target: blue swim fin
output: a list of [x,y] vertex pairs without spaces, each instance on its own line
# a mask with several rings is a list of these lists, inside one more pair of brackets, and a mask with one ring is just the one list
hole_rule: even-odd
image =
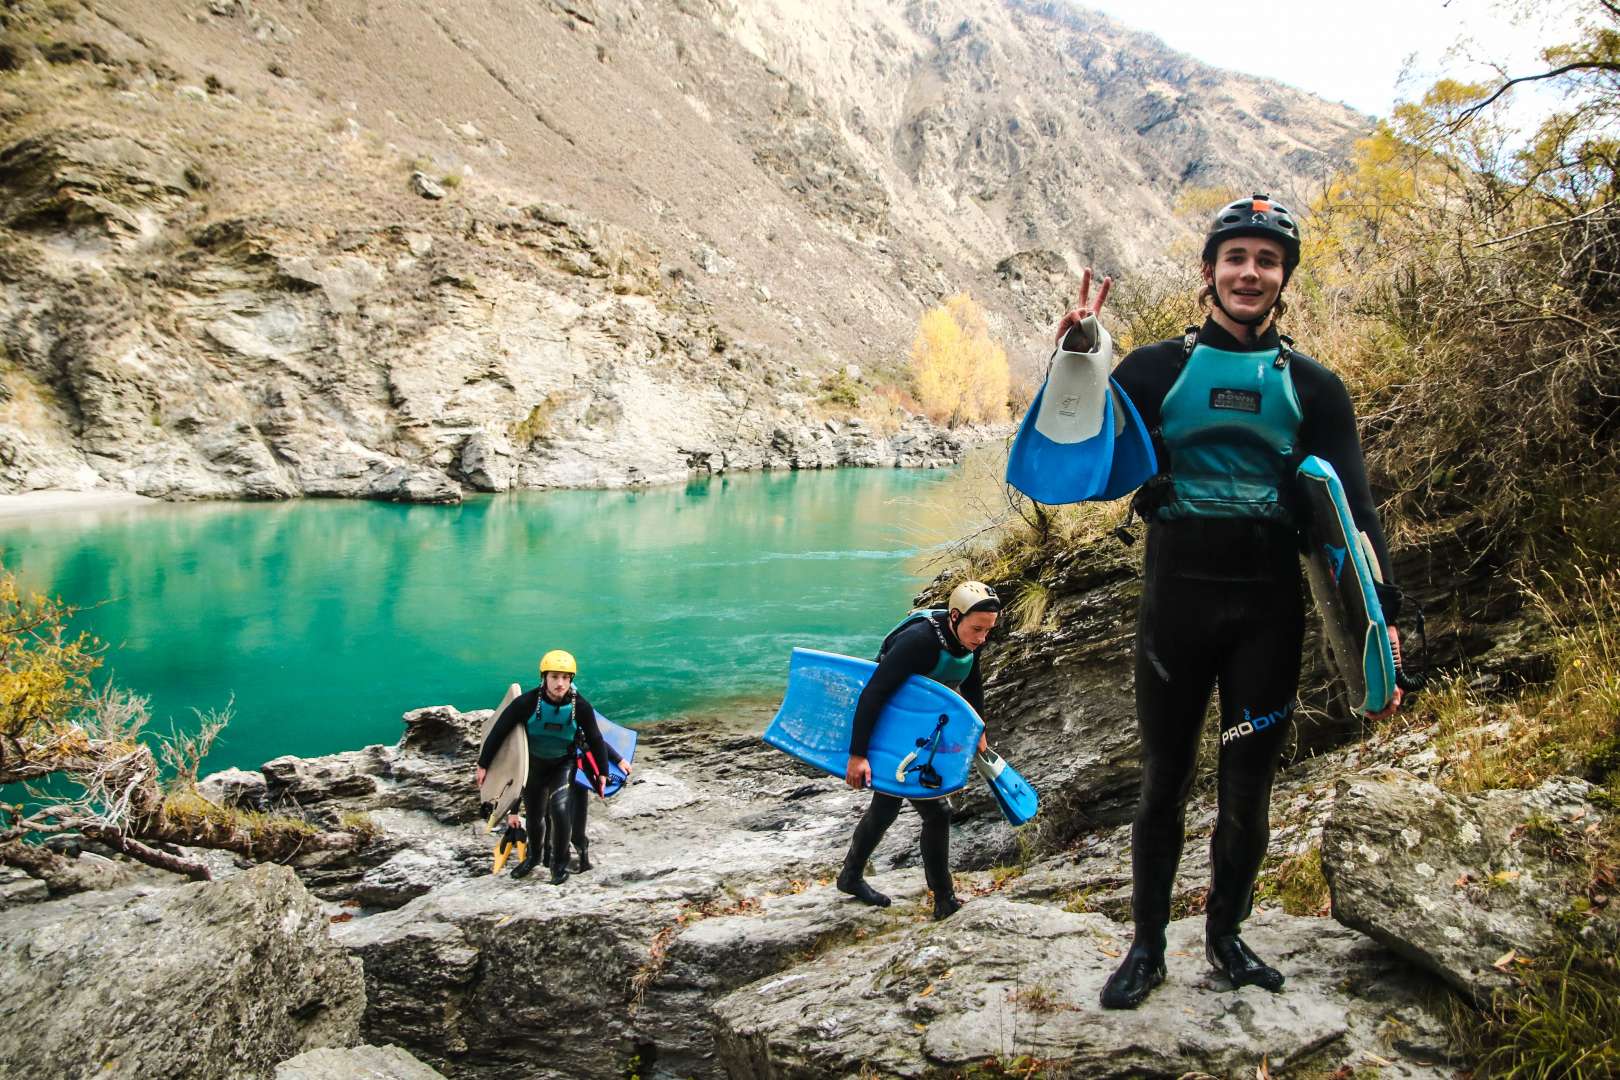
[[1039,798],[1034,788],[1011,766],[995,752],[987,750],[975,756],[974,767],[987,782],[1006,820],[1015,826],[1025,824],[1037,815],[1039,808]]
[[1080,326],[1098,347],[1090,353],[1057,352],[1045,381],[1026,414],[1010,448],[1005,481],[1037,502],[1053,505],[1077,502],[1096,497],[1108,481],[1117,424],[1113,394],[1109,393],[1112,341],[1093,315]]
[[1117,382],[1110,377],[1111,397],[1115,407],[1116,432],[1108,478],[1100,493],[1092,497],[1100,501],[1109,501],[1128,495],[1159,471],[1151,436],[1129,396]]

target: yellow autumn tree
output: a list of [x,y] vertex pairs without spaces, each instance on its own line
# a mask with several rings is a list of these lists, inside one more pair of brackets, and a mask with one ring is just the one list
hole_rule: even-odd
[[1005,349],[992,339],[983,309],[964,291],[923,312],[911,350],[911,363],[917,398],[928,417],[952,427],[965,423],[985,421],[999,422],[1007,420],[1010,377]]
[[0,788],[39,784],[24,803],[0,802],[0,866],[13,866],[45,882],[52,893],[75,892],[94,884],[77,863],[39,841],[54,835],[77,836],[110,847],[137,861],[199,879],[211,877],[208,865],[180,851],[180,847],[227,850],[248,858],[284,860],[299,852],[354,850],[370,840],[370,822],[354,820],[332,831],[296,816],[244,812],[209,802],[196,789],[197,770],[226,718],[216,714],[202,716],[199,732],[153,739],[142,732],[148,718],[145,699],[113,685],[93,686],[92,675],[101,664],[100,643],[67,627],[77,610],[57,599],[22,592],[12,572],[0,566]]

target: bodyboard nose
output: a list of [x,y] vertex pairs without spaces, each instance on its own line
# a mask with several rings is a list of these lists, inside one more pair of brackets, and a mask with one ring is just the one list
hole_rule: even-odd
[[[971,777],[972,759],[984,725],[970,704],[944,685],[921,676],[910,676],[891,697],[875,723],[867,752],[874,790],[899,797],[924,800],[945,797],[963,788]],[[840,779],[846,774],[855,709],[861,692],[877,667],[872,661],[796,647],[791,656],[788,684],[781,707],[763,735],[766,744]],[[933,770],[925,784],[922,770],[909,767],[926,760]],[[901,771],[902,781],[895,777],[909,753],[918,755]]]
[[1340,480],[1330,462],[1308,455],[1296,471],[1306,510],[1306,574],[1335,669],[1344,683],[1353,709],[1370,715],[1384,711],[1393,699],[1396,670],[1386,622],[1376,592],[1374,571],[1355,524]]

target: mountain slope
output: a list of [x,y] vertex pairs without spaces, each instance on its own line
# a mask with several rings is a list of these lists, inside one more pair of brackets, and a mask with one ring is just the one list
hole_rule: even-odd
[[671,480],[697,468],[945,461],[959,451],[904,409],[903,362],[920,310],[957,289],[972,289],[1026,375],[1039,365],[1037,341],[1083,261],[1131,272],[1190,235],[1169,208],[1187,186],[1302,190],[1345,151],[1365,120],[1273,83],[1219,73],[1104,19],[1058,3],[843,0],[831,4],[470,0],[461,3],[130,0],[43,4],[22,0],[2,16],[0,108],[10,135],[0,157],[5,229],[0,232],[0,487],[112,486],[172,497],[329,495],[453,499],[464,489]]

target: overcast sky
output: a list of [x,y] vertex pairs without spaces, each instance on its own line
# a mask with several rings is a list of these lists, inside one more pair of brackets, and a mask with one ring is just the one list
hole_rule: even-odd
[[[1154,34],[1174,48],[1216,66],[1269,77],[1383,118],[1397,101],[1417,99],[1439,74],[1462,78],[1484,78],[1487,70],[1446,54],[1466,36],[1469,54],[1506,62],[1513,74],[1534,70],[1536,51],[1543,44],[1571,39],[1572,11],[1593,6],[1573,0],[1553,0],[1546,13],[1523,12],[1536,4],[1507,5],[1497,0],[1302,0],[1281,4],[1240,3],[1218,0],[1070,0],[1078,6],[1101,10],[1127,25]],[[1415,76],[1408,84],[1396,85],[1410,59]]]

